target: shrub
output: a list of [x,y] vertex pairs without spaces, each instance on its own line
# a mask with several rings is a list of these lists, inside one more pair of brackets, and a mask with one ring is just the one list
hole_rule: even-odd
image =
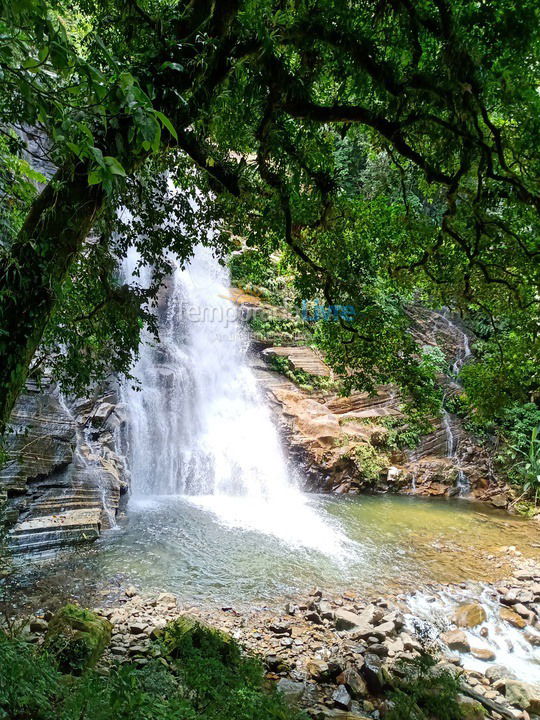
[[[264,684],[264,673],[259,661],[243,654],[231,637],[201,624],[190,618],[181,618],[166,627],[161,640],[162,658],[151,660],[141,666],[131,662],[111,666],[108,673],[87,668],[79,675],[61,674],[57,657],[22,640],[0,633],[0,719],[35,720],[182,720],[259,720],[308,720],[303,714],[290,709],[275,688],[268,690]],[[71,605],[68,617],[72,618],[94,614]]]
[[403,661],[398,664],[397,671],[400,677],[395,678],[395,688],[389,697],[391,709],[386,716],[386,720],[461,720],[463,716],[457,698],[460,691],[459,678],[452,673],[436,666],[436,662],[430,655],[424,654],[417,659]]
[[380,453],[370,444],[360,444],[355,447],[352,458],[361,476],[366,480],[372,482],[376,482],[380,477],[383,472],[389,465],[389,461],[386,455]]

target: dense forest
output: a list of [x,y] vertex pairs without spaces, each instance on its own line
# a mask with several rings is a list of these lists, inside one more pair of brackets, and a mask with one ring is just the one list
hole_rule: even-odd
[[[540,489],[540,125],[538,4],[532,0],[357,0],[190,0],[0,0],[0,434],[0,467],[11,473],[13,434],[30,432],[13,414],[29,389],[58,394],[71,424],[87,398],[108,397],[113,377],[132,420],[149,412],[144,385],[168,377],[167,419],[159,440],[160,458],[171,444],[187,444],[183,426],[191,424],[167,352],[184,357],[174,302],[200,302],[182,272],[203,272],[235,287],[245,311],[260,308],[245,323],[251,341],[277,351],[264,356],[280,389],[285,418],[325,403],[325,432],[315,438],[297,421],[318,471],[332,473],[331,490],[347,494],[402,474],[415,492],[423,439],[440,429],[455,488],[432,485],[425,494],[463,494],[466,463],[481,457],[491,480],[475,480],[473,491],[493,484],[501,506],[535,517]],[[110,684],[91,669],[111,638],[110,623],[78,608],[51,620],[37,666],[33,649],[12,630],[0,636],[0,716],[12,718],[108,718],[104,694],[118,718],[286,718],[291,711],[279,695],[266,692],[262,668],[207,625],[161,627],[151,637],[158,646],[141,680],[142,665],[120,667]],[[470,691],[465,706],[453,672],[432,673],[431,658],[423,654],[383,681],[380,667],[363,670],[370,693],[386,695],[385,706],[366,700],[362,717],[415,718],[509,717],[501,704]],[[201,385],[219,395],[211,379],[223,371],[222,399],[261,434],[266,421],[233,398],[252,382],[232,373],[239,357],[191,332],[190,349],[216,355]],[[46,475],[27,471],[22,485],[0,480],[0,499],[15,498],[16,518],[25,519],[27,486]],[[80,468],[95,461],[96,421],[93,430],[77,436]],[[355,703],[363,693],[327,666],[317,681],[345,687]],[[79,666],[57,638],[63,623],[76,654],[104,646]],[[108,493],[117,496],[137,490],[131,437],[129,477]],[[305,610],[334,623],[337,611],[318,596]],[[165,342],[159,371],[151,371],[145,348]],[[263,441],[259,453],[275,479],[273,440]],[[207,494],[208,478],[182,484],[188,495]],[[372,415],[353,398],[383,397],[385,402]],[[530,603],[518,616],[529,618],[537,592],[503,604]],[[64,660],[76,677],[72,696],[64,687]],[[120,442],[114,430],[98,439],[106,448]],[[52,474],[70,463],[70,450],[51,468]],[[301,347],[304,359],[296,367],[290,346]],[[209,421],[221,418],[221,403],[208,410]],[[344,629],[358,631],[361,623],[340,618]],[[455,334],[444,345],[439,324]],[[333,705],[345,714],[352,705],[337,699]],[[228,436],[221,458],[237,447]],[[274,667],[270,679],[290,677]],[[534,714],[535,704],[512,704]],[[49,504],[50,518],[64,509]],[[20,530],[25,539],[38,525]]]

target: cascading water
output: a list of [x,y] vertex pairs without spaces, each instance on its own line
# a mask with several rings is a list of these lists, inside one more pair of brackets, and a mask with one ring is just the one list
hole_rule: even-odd
[[[454,461],[458,472],[456,487],[460,496],[466,494],[469,490],[469,483],[465,474],[460,465],[457,455],[459,439],[456,435],[452,426],[451,417],[447,411],[443,409],[442,422],[445,431],[447,442],[447,457]],[[471,355],[471,353],[468,335],[450,320],[446,309],[440,314],[454,334],[461,336],[462,344],[452,366],[452,374],[456,379],[463,366]],[[454,381],[454,385],[460,386],[458,381]]]
[[[293,545],[302,545],[339,556],[344,539],[338,528],[321,518],[298,487],[282,453],[279,438],[246,357],[247,339],[238,316],[239,309],[228,297],[228,274],[207,249],[199,247],[186,270],[175,269],[164,294],[160,315],[160,344],[154,347],[149,341],[142,345],[139,363],[133,371],[142,384],[139,392],[125,386],[124,394],[129,416],[129,458],[133,494],[148,496],[183,495],[190,502],[213,512],[224,525],[272,534]],[[132,256],[128,272],[132,271],[136,257]]]

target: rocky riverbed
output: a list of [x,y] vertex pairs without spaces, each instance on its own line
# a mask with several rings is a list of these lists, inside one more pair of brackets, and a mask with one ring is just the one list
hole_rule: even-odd
[[[412,659],[427,651],[439,660],[432,673],[442,669],[461,676],[462,694],[459,699],[468,718],[520,718],[526,720],[540,713],[540,677],[538,673],[540,637],[540,563],[523,557],[514,547],[506,552],[513,567],[512,576],[479,589],[474,583],[439,585],[415,595],[391,595],[375,598],[360,597],[353,589],[336,595],[320,587],[284,605],[281,611],[264,607],[241,610],[233,607],[205,608],[181,604],[173,593],[146,594],[131,585],[103,598],[105,604],[95,609],[113,624],[112,639],[100,664],[105,668],[111,663],[132,661],[142,666],[161,652],[155,642],[166,623],[184,613],[229,633],[247,650],[262,657],[268,675],[292,701],[301,704],[313,718],[382,718],[388,709],[387,691],[403,660]],[[41,642],[53,609],[42,609],[32,617],[26,628],[35,642]]]

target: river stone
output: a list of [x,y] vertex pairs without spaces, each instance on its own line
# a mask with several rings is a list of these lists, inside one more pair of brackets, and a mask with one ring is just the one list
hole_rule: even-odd
[[80,674],[84,670],[95,665],[110,641],[112,632],[112,626],[109,621],[88,610],[84,609],[72,604],[67,604],[57,612],[50,622],[47,631],[44,644],[45,649],[57,659],[60,669],[67,673]]
[[278,691],[282,693],[286,701],[291,704],[298,704],[301,700],[305,691],[305,687],[303,683],[293,681],[287,678],[281,678],[277,684]]
[[339,685],[332,695],[332,699],[335,705],[345,710],[350,710],[352,701],[352,699],[349,693],[344,685]]
[[540,691],[534,687],[526,683],[515,680],[507,680],[505,686],[505,698],[508,703],[518,708],[536,713],[540,712]]
[[455,650],[459,652],[470,652],[470,645],[466,635],[462,630],[451,630],[441,634],[440,637],[441,641],[445,643],[451,650]]
[[286,623],[279,622],[275,622],[269,625],[269,630],[277,635],[291,635],[291,628],[290,624]]
[[474,699],[460,693],[456,698],[462,720],[485,720],[485,711],[481,703]]
[[476,658],[483,661],[491,661],[495,659],[496,655],[494,651],[490,649],[486,648],[471,648],[471,654]]
[[540,646],[540,635],[529,631],[526,631],[524,634],[525,637],[530,644],[536,647]]
[[503,620],[518,628],[523,628],[528,624],[522,617],[512,610],[503,606],[499,611],[499,617]]
[[485,609],[479,603],[468,603],[458,607],[455,611],[454,616],[454,623],[459,627],[471,628],[479,625],[487,619],[487,615]]
[[485,670],[485,675],[488,680],[493,683],[499,680],[506,678],[510,675],[510,671],[505,667],[501,665],[492,665]]

